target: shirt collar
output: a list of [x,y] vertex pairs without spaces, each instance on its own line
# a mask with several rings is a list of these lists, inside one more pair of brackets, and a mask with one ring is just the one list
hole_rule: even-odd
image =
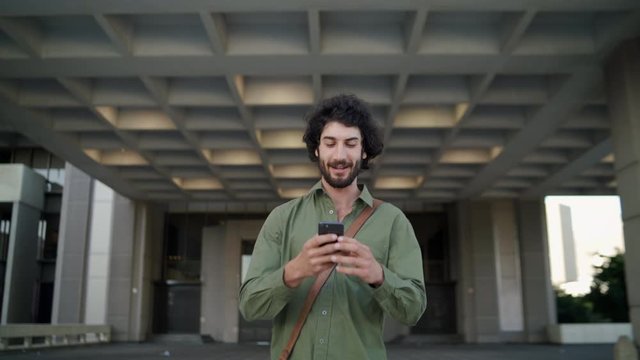
[[[373,197],[366,186],[366,185],[362,184],[358,184],[358,186],[360,190],[360,195],[357,197],[360,199],[370,207],[373,206]],[[326,193],[323,188],[321,183],[323,182],[319,181],[310,189],[309,194],[317,193],[319,192]]]

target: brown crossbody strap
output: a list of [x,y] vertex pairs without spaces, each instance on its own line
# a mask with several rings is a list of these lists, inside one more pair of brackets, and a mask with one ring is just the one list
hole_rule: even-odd
[[[281,353],[279,360],[286,360],[289,358],[290,354],[293,349],[312,306],[316,299],[320,291],[337,265],[334,264],[331,268],[324,271],[319,274],[308,293],[302,308],[301,312],[291,333],[287,344]],[[372,207],[366,207],[345,232],[345,236],[353,238],[379,205],[384,203],[378,199],[374,199]]]

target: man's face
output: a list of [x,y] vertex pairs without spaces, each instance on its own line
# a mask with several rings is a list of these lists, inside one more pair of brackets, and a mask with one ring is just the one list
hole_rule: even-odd
[[352,184],[359,172],[361,165],[361,160],[366,158],[362,145],[362,136],[358,127],[348,127],[336,121],[333,121],[326,124],[320,136],[320,143],[316,152],[318,159],[318,165],[323,178],[331,186],[335,188],[344,188]]

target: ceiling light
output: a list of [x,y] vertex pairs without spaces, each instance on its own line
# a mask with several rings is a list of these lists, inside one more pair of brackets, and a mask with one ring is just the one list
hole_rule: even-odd
[[306,164],[304,165],[271,165],[270,168],[273,177],[278,178],[319,178],[320,174],[317,165],[313,164]]
[[306,147],[302,140],[303,134],[303,130],[265,130],[259,132],[258,138],[262,147],[266,149],[302,149]]
[[216,179],[212,177],[205,178],[174,178],[172,179],[176,185],[185,190],[218,190],[223,189],[222,184]]
[[388,176],[384,177],[380,177],[376,180],[375,185],[376,189],[392,190],[405,189],[414,189],[418,187],[422,181],[423,178],[420,176]]
[[218,165],[259,165],[263,163],[257,151],[246,149],[231,149],[229,150],[204,150],[202,151],[204,155],[211,164]]
[[406,107],[401,109],[398,113],[394,122],[394,127],[399,128],[451,128],[454,124],[454,116],[452,108],[447,106],[427,106],[423,107]]
[[303,196],[308,193],[309,189],[307,188],[293,188],[287,189],[279,188],[278,191],[280,197],[289,199],[292,198],[297,198]]
[[452,149],[444,152],[441,159],[441,163],[458,164],[481,164],[489,162],[492,158],[489,150],[483,149]]

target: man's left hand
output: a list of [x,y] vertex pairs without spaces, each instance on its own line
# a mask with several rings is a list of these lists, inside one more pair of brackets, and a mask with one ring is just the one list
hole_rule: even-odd
[[382,265],[376,260],[368,246],[352,238],[341,236],[333,246],[340,251],[331,257],[331,261],[337,264],[336,271],[344,274],[357,276],[363,281],[375,287],[382,285],[384,281],[384,275]]

